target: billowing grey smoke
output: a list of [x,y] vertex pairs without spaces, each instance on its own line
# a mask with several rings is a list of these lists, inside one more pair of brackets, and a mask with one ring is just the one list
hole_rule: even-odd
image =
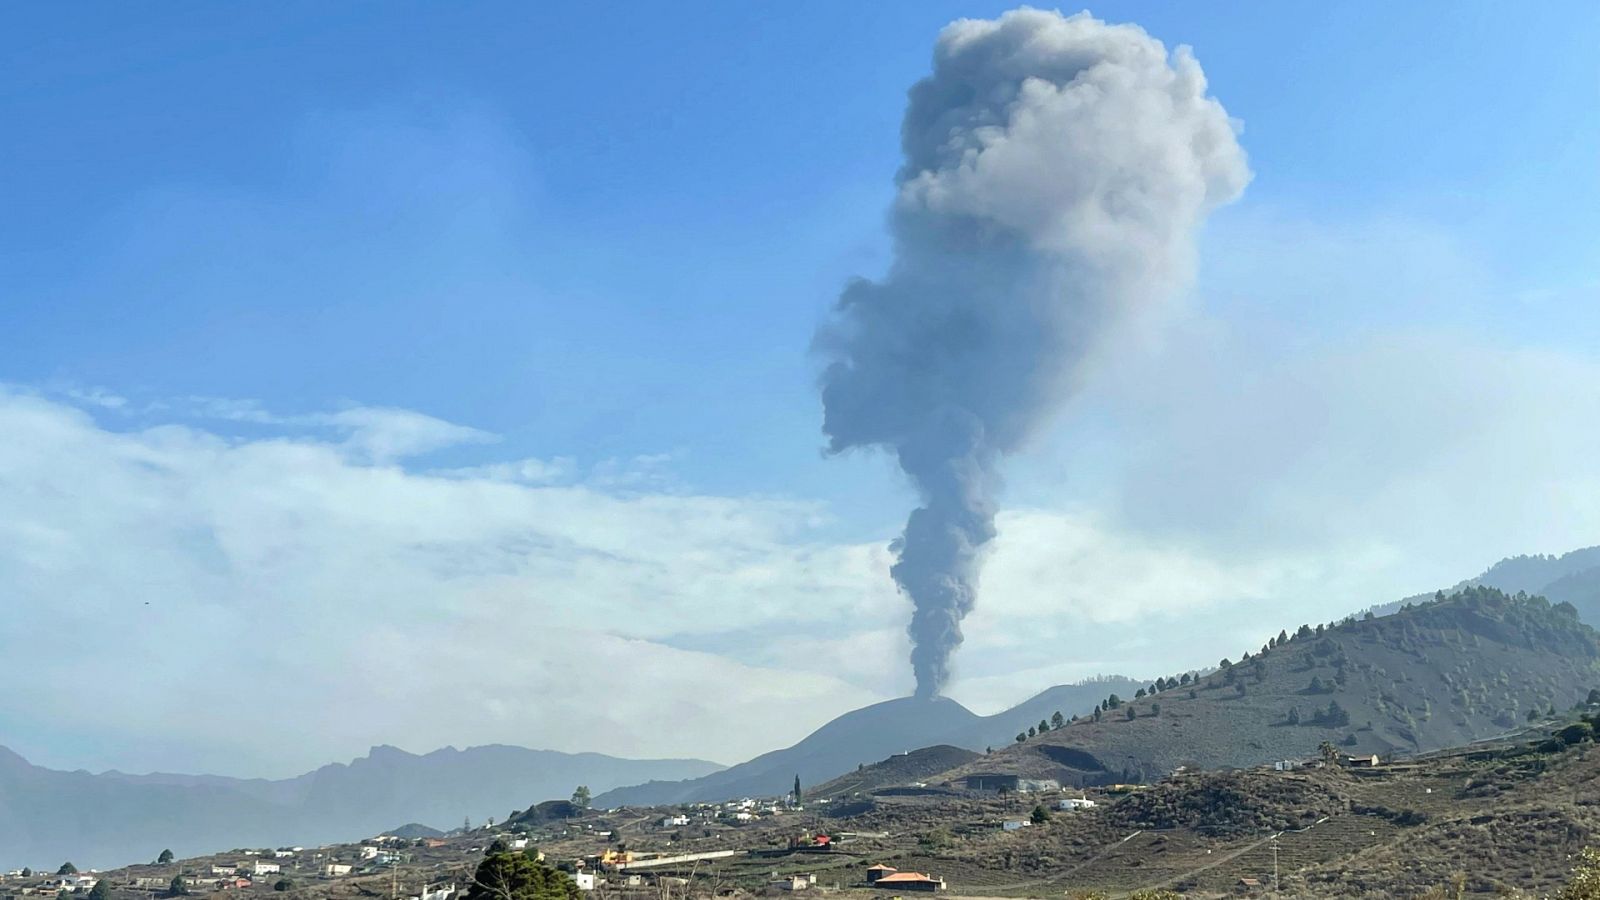
[[918,696],[936,696],[948,679],[950,653],[962,642],[961,621],[974,608],[976,575],[984,547],[994,537],[998,460],[1021,445],[1066,397],[1098,335],[1124,311],[1159,301],[1187,283],[1192,267],[1194,233],[1208,211],[1239,196],[1250,175],[1226,111],[1207,95],[1203,71],[1185,47],[1169,56],[1162,44],[1135,26],[1109,25],[1091,17],[1021,9],[992,21],[962,20],[945,27],[935,48],[933,73],[912,88],[902,130],[903,160],[891,222],[895,258],[883,281],[856,280],[843,291],[832,319],[817,335],[817,346],[828,362],[821,381],[830,451],[879,446],[892,450],[923,498],[894,547],[893,577],[915,606],[909,630]]

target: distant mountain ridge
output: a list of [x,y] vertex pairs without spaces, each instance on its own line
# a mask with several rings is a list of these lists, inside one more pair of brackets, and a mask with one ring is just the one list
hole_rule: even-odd
[[[1463,581],[1443,591],[1450,594],[1474,586],[1491,587],[1509,594],[1523,593],[1545,597],[1553,603],[1569,602],[1577,611],[1581,620],[1592,627],[1600,628],[1600,546],[1574,550],[1560,555],[1539,554],[1514,556],[1502,559],[1477,576]],[[1375,615],[1391,615],[1407,604],[1433,599],[1434,594],[1421,594],[1370,608]]]
[[596,807],[664,805],[691,802],[712,802],[748,796],[779,796],[789,791],[797,774],[804,785],[821,784],[865,764],[876,762],[894,754],[942,744],[977,751],[1011,742],[1015,734],[1059,711],[1066,716],[1085,713],[1108,692],[1131,692],[1145,683],[1123,677],[1111,676],[1051,688],[1012,708],[991,716],[979,716],[950,698],[898,698],[852,711],[833,719],[792,747],[776,750],[703,777],[675,782],[659,781],[619,788],[595,796]]
[[287,780],[245,779],[201,775],[64,772],[36,766],[0,746],[0,868],[56,866],[68,858],[81,866],[105,867],[152,859],[164,848],[184,857],[239,847],[311,844],[373,836],[400,823],[431,823],[431,827],[457,827],[464,818],[505,817],[514,807],[551,796],[565,796],[581,783],[596,791],[644,779],[696,777],[719,770],[718,764],[700,760],[629,760],[592,753],[572,754],[499,745],[463,749],[447,748],[421,755],[382,745],[348,764],[332,764]]

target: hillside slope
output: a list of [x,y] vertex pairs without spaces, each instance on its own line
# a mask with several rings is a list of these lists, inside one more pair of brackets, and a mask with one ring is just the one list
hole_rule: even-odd
[[791,747],[766,753],[749,761],[701,778],[674,782],[658,781],[611,791],[595,797],[595,805],[602,808],[629,805],[658,805],[721,800],[746,796],[779,796],[789,791],[797,774],[804,784],[821,783],[868,760],[945,741],[945,735],[968,732],[981,718],[951,699],[900,698],[857,709],[836,718]]
[[859,793],[869,793],[880,789],[912,785],[981,758],[982,754],[949,745],[937,745],[895,755],[845,774],[805,792],[805,800],[828,799]]
[[404,822],[420,822],[446,828],[458,826],[464,818],[504,817],[516,803],[569,794],[578,783],[599,790],[644,778],[697,776],[717,770],[717,764],[695,760],[629,760],[594,754],[570,754],[505,746],[487,746],[417,755],[382,746],[350,764],[333,764],[292,779],[268,780],[185,775],[61,772],[32,765],[20,756],[0,747],[0,867],[58,865],[67,858],[84,867],[101,867],[154,858],[163,848],[187,856],[236,847],[317,843],[370,836]]
[[1600,682],[1600,635],[1576,619],[1569,607],[1554,606],[1541,598],[1514,599],[1490,588],[1471,588],[1445,599],[1407,608],[1392,616],[1347,622],[1319,633],[1311,629],[1199,679],[1139,699],[1123,701],[1104,712],[999,751],[946,774],[949,779],[988,771],[1057,778],[1065,784],[1094,784],[1153,779],[1184,765],[1211,770],[1314,756],[1324,740],[1350,753],[1411,752],[1462,745],[1519,727],[1530,717],[1569,707]]
[[804,785],[823,783],[869,762],[922,747],[947,744],[975,751],[1005,744],[1018,732],[1059,711],[1065,715],[1086,712],[1100,696],[1112,691],[1132,691],[1139,683],[1123,677],[1109,677],[1051,688],[1010,709],[991,716],[978,716],[954,700],[901,698],[851,711],[829,722],[793,746],[771,752],[707,776],[686,781],[639,784],[603,793],[595,798],[596,807],[669,805],[690,802],[712,802],[749,796],[780,796],[789,791],[797,774]]

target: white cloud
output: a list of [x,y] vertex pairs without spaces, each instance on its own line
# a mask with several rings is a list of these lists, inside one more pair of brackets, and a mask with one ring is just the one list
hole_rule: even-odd
[[477,429],[461,426],[408,410],[386,408],[357,407],[315,417],[314,421],[345,432],[345,443],[348,448],[375,462],[387,462],[420,455],[436,450],[467,443],[485,443],[494,441],[493,436]]
[[[532,485],[488,477],[434,476],[352,457],[338,438],[224,439],[196,429],[169,425],[122,433],[101,428],[84,412],[26,393],[0,392],[0,509],[0,584],[10,600],[0,632],[8,649],[9,717],[41,726],[64,713],[106,739],[98,754],[71,764],[282,772],[350,755],[380,741],[416,748],[490,741],[635,754],[700,754],[731,760],[754,754],[878,695],[825,674],[757,668],[708,651],[684,651],[656,642],[667,634],[737,625],[754,630],[790,619],[798,608],[820,621],[838,621],[860,600],[855,586],[875,580],[872,554],[811,540],[821,512],[811,503],[682,494],[616,494],[582,484]],[[304,739],[264,742],[247,730],[218,729],[211,711],[261,708],[292,709]],[[401,418],[403,439],[384,438],[391,454],[429,444],[415,436],[457,433]],[[346,421],[386,427],[398,418],[387,413]]]

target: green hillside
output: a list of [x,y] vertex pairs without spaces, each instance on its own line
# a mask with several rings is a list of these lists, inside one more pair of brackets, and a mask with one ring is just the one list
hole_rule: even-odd
[[1313,757],[1325,741],[1348,753],[1413,752],[1462,745],[1504,733],[1582,701],[1600,680],[1600,635],[1579,621],[1572,606],[1476,586],[1447,597],[1405,607],[1393,615],[1300,629],[1200,677],[1182,673],[1161,681],[1145,697],[1108,699],[1099,713],[1006,747],[941,776],[945,780],[983,772],[1011,773],[1083,785],[1155,779],[1180,767],[1215,769]]

